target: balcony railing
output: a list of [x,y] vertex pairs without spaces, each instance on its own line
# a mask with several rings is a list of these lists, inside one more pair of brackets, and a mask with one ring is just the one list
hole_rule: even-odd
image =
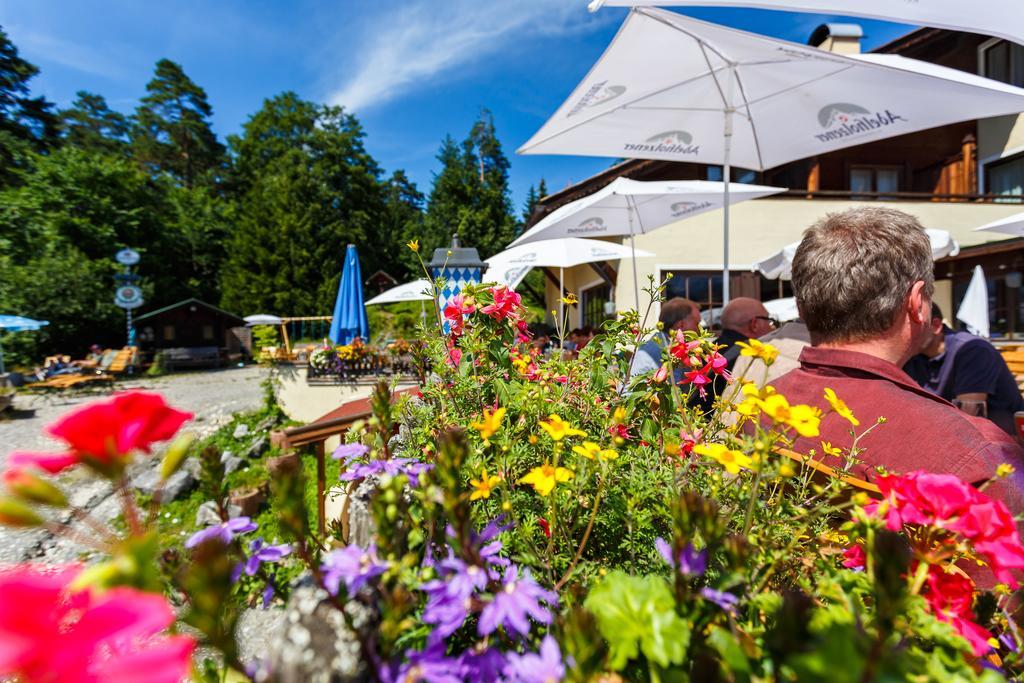
[[858,201],[872,200],[883,201],[920,201],[946,202],[1024,204],[1024,195],[970,194],[959,194],[916,192],[880,192],[836,190],[816,190],[812,191],[795,189],[791,189],[775,195],[769,198],[796,197],[811,199],[844,199]]

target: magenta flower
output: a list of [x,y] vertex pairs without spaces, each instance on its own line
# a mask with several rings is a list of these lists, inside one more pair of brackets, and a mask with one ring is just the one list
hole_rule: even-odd
[[521,655],[514,653],[508,654],[508,663],[505,669],[507,680],[513,683],[556,683],[565,677],[565,667],[557,641],[549,634],[544,637],[539,654],[529,653]]
[[192,535],[185,543],[185,548],[192,548],[198,545],[215,539],[226,545],[230,544],[236,535],[256,530],[258,525],[245,516],[235,518],[199,531]]
[[355,593],[372,579],[384,573],[389,567],[389,563],[378,559],[376,545],[371,543],[366,550],[355,544],[329,553],[321,567],[323,575],[324,586],[332,596],[336,596],[339,591],[341,581],[345,582],[347,594],[351,595]]
[[707,569],[707,551],[696,551],[690,543],[684,547],[677,557],[673,557],[673,550],[670,544],[660,537],[655,540],[655,545],[659,553],[668,565],[677,570],[685,576],[702,576]]
[[506,569],[501,589],[495,595],[492,601],[486,604],[482,610],[478,624],[478,633],[482,636],[491,634],[500,627],[504,627],[507,632],[524,636],[530,632],[529,616],[539,623],[548,624],[552,621],[552,614],[540,603],[557,604],[557,594],[540,587],[526,569],[520,579],[518,567],[512,565]]
[[359,443],[348,443],[341,445],[332,452],[332,457],[337,460],[349,460],[367,454],[370,449],[366,445]]

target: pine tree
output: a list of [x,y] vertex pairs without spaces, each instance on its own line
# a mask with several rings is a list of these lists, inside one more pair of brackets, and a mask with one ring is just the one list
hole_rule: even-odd
[[224,149],[213,133],[210,122],[212,110],[204,90],[188,77],[180,65],[167,59],[157,61],[154,78],[146,85],[147,92],[136,112],[132,138],[132,147],[136,158],[154,173],[166,173],[187,187],[192,187],[209,173],[221,169],[224,159]]
[[30,97],[29,82],[40,72],[36,66],[21,58],[16,47],[5,32],[0,27],[0,182],[9,183],[13,181],[15,169],[23,167],[29,151],[42,151],[54,145],[57,140],[57,120],[52,110],[53,105],[41,97]]
[[421,240],[423,235],[423,212],[424,196],[402,170],[396,170],[387,181],[384,213],[381,224],[380,241],[381,245],[394,245],[393,249],[388,249],[380,267],[401,281],[422,277],[418,260],[415,254],[404,246],[411,240]]
[[62,135],[67,143],[80,148],[121,154],[125,149],[130,128],[127,118],[122,114],[109,108],[104,96],[79,90],[70,108],[60,111]]

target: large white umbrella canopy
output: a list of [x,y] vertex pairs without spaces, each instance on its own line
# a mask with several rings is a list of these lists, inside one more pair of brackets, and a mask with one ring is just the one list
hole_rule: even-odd
[[974,229],[976,231],[995,232],[1015,236],[1024,236],[1024,213],[1020,213],[993,222]]
[[[752,270],[760,272],[765,278],[774,279],[790,280],[792,276],[791,270],[794,257],[800,242],[795,242],[787,245],[777,252],[753,265]],[[933,229],[925,229],[931,245],[933,259],[938,259],[959,254],[960,246],[948,231]]]
[[978,0],[972,3],[965,0],[697,0],[593,0],[589,6],[592,12],[603,6],[671,6],[745,7],[776,10],[858,16],[910,24],[971,32],[1000,37],[1024,44],[1024,13],[1019,0]]
[[[650,252],[640,251],[615,243],[598,240],[568,237],[557,239],[543,239],[522,243],[524,238],[531,233],[531,229],[512,244],[521,243],[487,259],[489,266],[487,273],[488,279],[494,279],[513,288],[534,267],[559,268],[559,289],[564,291],[564,269],[584,264],[627,258],[633,256],[653,256]],[[560,325],[563,319],[564,306],[560,301]]]
[[247,326],[276,325],[280,325],[284,322],[281,317],[267,314],[256,314],[248,316],[242,319],[247,323]]
[[986,338],[990,337],[990,328],[989,305],[987,283],[982,267],[978,264],[974,269],[972,277],[960,306],[957,311],[956,318],[965,324],[971,333]]
[[421,279],[396,286],[365,302],[365,306],[397,303],[409,301],[429,301],[434,299],[432,283],[425,279]]
[[[731,164],[762,171],[791,161],[958,121],[1024,112],[1024,90],[972,74],[893,55],[842,55],[703,22],[659,9],[634,8],[607,50],[565,103],[518,152],[525,154],[563,154],[656,159],[722,165],[728,193]],[[728,200],[724,207],[724,263],[728,266]],[[723,284],[727,300],[729,280],[727,267]]]
[[[629,236],[646,233],[671,223],[724,207],[724,183],[713,181],[638,181],[625,178],[617,178],[605,187],[592,194],[560,207],[540,221],[511,244],[516,245],[559,237],[584,237]],[[731,204],[784,192],[785,188],[746,184],[737,184],[732,187],[729,198]]]

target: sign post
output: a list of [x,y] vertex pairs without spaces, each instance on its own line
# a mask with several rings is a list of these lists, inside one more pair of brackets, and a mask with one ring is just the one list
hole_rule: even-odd
[[114,276],[118,284],[115,293],[115,305],[126,310],[126,346],[133,346],[135,337],[132,319],[134,309],[142,306],[144,302],[141,289],[136,285],[140,277],[132,272],[132,267],[138,264],[140,257],[138,253],[131,249],[123,249],[115,255],[117,262],[124,266],[123,272]]

